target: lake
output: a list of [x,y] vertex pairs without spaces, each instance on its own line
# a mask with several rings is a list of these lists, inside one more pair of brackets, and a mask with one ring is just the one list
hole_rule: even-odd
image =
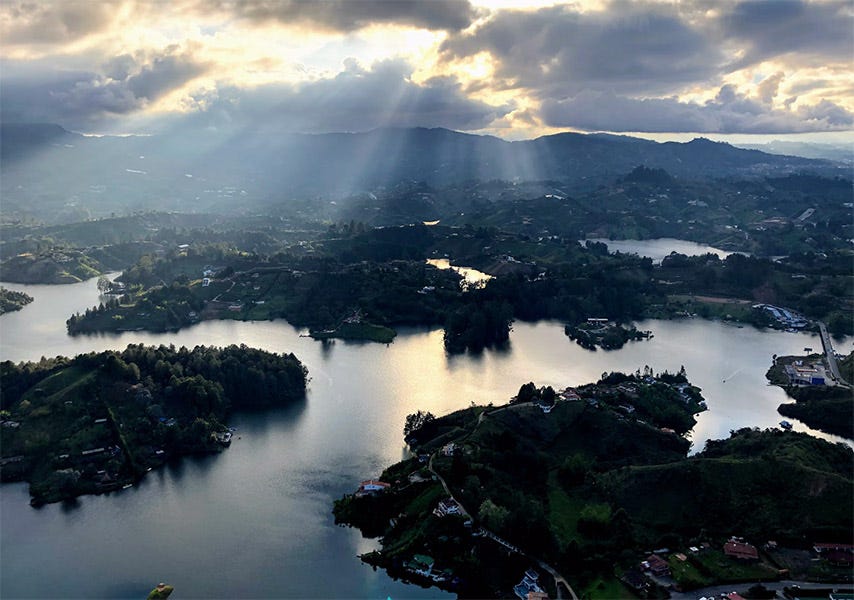
[[[325,344],[300,336],[301,331],[283,321],[261,322],[209,321],[170,335],[131,332],[115,335],[68,337],[63,324],[68,315],[98,302],[95,280],[68,286],[3,285],[30,293],[36,300],[21,311],[0,317],[0,360],[19,360],[123,347],[130,343],[187,345],[243,343],[279,352],[293,352],[307,365],[311,379],[306,400],[281,410],[235,414],[228,424],[237,428],[232,446],[220,455],[186,459],[153,472],[134,488],[104,496],[84,496],[72,505],[53,504],[33,510],[24,484],[0,485],[0,597],[140,598],[161,580],[176,586],[175,597],[443,597],[441,591],[402,584],[361,563],[356,556],[377,546],[354,530],[334,526],[330,510],[333,500],[406,455],[401,435],[406,415],[420,409],[439,415],[476,403],[504,403],[527,381],[560,387],[596,381],[605,370],[633,371],[646,365],[675,372],[684,364],[691,381],[703,388],[710,410],[701,414],[693,435],[695,451],[709,438],[725,437],[731,429],[747,426],[773,427],[782,419],[775,407],[787,399],[781,389],[766,385],[764,375],[774,354],[796,354],[806,346],[820,347],[819,337],[806,333],[793,334],[696,319],[639,322],[637,327],[655,332],[649,342],[633,342],[616,352],[588,352],[565,337],[561,322],[514,323],[509,348],[476,355],[446,356],[440,329],[403,329],[391,345],[337,342]],[[837,345],[840,351],[850,351],[851,338]],[[796,421],[795,430],[808,430]]]
[[689,256],[694,256],[708,254],[716,254],[721,260],[733,253],[710,246],[689,241],[672,238],[659,238],[644,240],[612,240],[604,238],[590,238],[589,241],[605,243],[608,247],[609,252],[632,253],[651,258],[654,263],[660,263],[662,259],[674,251]]

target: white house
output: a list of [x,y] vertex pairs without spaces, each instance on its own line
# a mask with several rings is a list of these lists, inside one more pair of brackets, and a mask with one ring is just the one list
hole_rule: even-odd
[[391,484],[374,479],[361,482],[361,483],[355,494],[357,496],[361,496],[379,493],[385,491]]

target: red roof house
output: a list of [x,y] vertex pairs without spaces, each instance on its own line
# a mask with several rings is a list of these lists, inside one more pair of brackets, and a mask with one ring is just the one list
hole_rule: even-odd
[[757,549],[753,546],[746,543],[734,541],[731,540],[724,545],[723,550],[726,555],[741,560],[758,560],[759,557]]

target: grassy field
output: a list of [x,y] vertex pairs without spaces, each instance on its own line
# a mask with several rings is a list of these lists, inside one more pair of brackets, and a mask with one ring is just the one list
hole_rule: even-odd
[[603,576],[595,579],[582,589],[580,594],[582,598],[593,600],[601,600],[630,599],[638,597],[633,593],[615,577],[609,577]]
[[705,318],[715,318],[745,322],[750,322],[756,318],[755,311],[751,308],[752,304],[748,300],[688,295],[670,295],[667,303],[672,306],[677,306],[681,309],[693,314],[697,314]]
[[683,590],[688,590],[695,589],[712,585],[715,581],[712,577],[705,575],[693,564],[689,560],[683,561],[679,560],[675,556],[671,556],[669,560],[669,564],[673,578]]
[[724,583],[730,583],[754,581],[767,581],[777,579],[777,570],[763,562],[743,562],[726,556],[721,550],[708,549],[691,557],[698,567],[698,568],[716,581]]
[[548,516],[551,528],[557,537],[562,550],[566,548],[572,540],[581,541],[577,530],[578,518],[585,503],[582,498],[570,496],[558,482],[556,471],[552,471],[549,476],[548,491],[548,505],[549,509]]
[[312,331],[310,334],[312,338],[320,340],[334,338],[349,340],[357,340],[372,341],[382,343],[391,343],[397,335],[396,330],[386,327],[363,322],[361,323],[344,323],[334,330],[330,331]]

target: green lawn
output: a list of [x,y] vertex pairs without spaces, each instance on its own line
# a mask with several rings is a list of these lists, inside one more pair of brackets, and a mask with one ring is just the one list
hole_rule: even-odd
[[598,600],[633,599],[637,597],[624,585],[615,577],[608,577],[602,576],[597,578],[583,588],[580,592],[581,597],[585,599]]
[[679,560],[675,556],[671,556],[669,560],[669,564],[673,578],[680,586],[684,590],[688,590],[695,589],[712,585],[715,581],[710,577],[705,575],[694,565],[689,560],[683,561]]
[[51,404],[76,388],[92,379],[92,373],[87,373],[80,367],[68,367],[57,372],[41,381],[22,396],[22,401],[27,400],[34,404]]
[[586,502],[581,498],[572,497],[563,490],[557,480],[557,472],[553,471],[549,474],[548,491],[548,516],[550,525],[563,549],[573,540],[581,541],[577,529],[578,517]]
[[428,511],[446,495],[442,486],[438,483],[429,487],[409,503],[404,511],[408,514],[419,514]]
[[727,557],[722,551],[709,549],[691,557],[699,563],[700,568],[715,580],[723,583],[732,582],[770,580],[777,578],[777,570],[762,562],[743,562]]

